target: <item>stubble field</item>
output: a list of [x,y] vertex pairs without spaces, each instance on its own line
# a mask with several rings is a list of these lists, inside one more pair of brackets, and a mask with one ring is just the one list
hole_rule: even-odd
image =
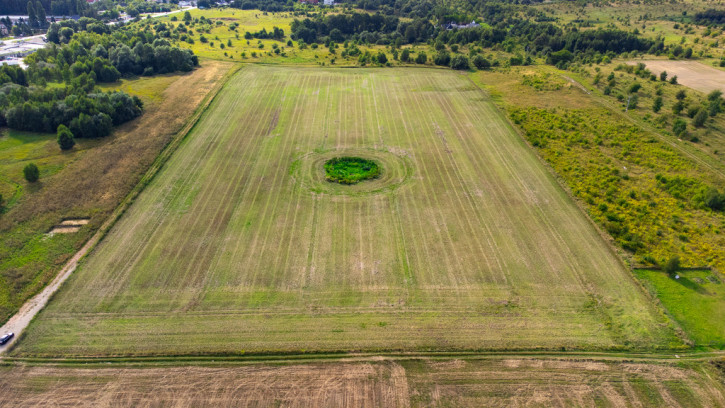
[[[298,69],[248,66],[232,78],[167,165],[29,328],[26,336],[12,352],[14,356],[83,356],[259,353],[370,350],[455,350],[560,348],[591,349],[675,347],[681,344],[670,324],[650,302],[596,230],[482,92],[465,77],[454,72],[421,69],[371,70]],[[322,163],[342,154],[378,161],[382,176],[349,187],[325,182]]]
[[444,360],[415,359],[396,361],[384,361],[205,367],[201,366],[130,368],[106,367],[56,367],[50,366],[0,367],[0,404],[21,407],[70,406],[79,407],[155,407],[159,406],[188,407],[341,407],[590,407],[712,407],[725,405],[725,394],[714,365],[597,361],[571,361],[551,359],[495,358]]

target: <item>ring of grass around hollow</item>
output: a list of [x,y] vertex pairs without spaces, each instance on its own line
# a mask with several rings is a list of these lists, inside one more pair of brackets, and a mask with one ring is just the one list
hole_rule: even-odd
[[[413,167],[409,152],[399,148],[391,147],[384,149],[369,147],[343,147],[329,150],[317,150],[299,156],[291,163],[290,174],[295,182],[315,194],[322,194],[345,199],[392,191],[412,181]],[[344,184],[328,180],[325,165],[334,158],[352,157],[374,162],[378,167],[379,173],[377,177],[365,179],[364,181],[353,184]]]
[[326,161],[324,166],[327,180],[333,182],[350,185],[358,183],[365,180],[378,178],[380,175],[380,168],[375,161],[366,159],[359,157],[336,157]]

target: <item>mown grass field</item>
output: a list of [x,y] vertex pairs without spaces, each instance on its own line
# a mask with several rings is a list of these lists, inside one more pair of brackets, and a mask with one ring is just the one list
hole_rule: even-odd
[[714,364],[595,361],[576,361],[517,358],[499,358],[440,360],[424,359],[269,365],[260,364],[248,365],[124,368],[94,365],[90,367],[34,366],[0,367],[0,404],[22,407],[70,405],[75,406],[196,407],[240,406],[391,407],[502,407],[520,406],[571,407],[627,407],[631,406],[712,407],[725,405],[725,390]]
[[[372,70],[298,69],[247,66],[229,81],[186,141],[110,233],[37,318],[12,354],[16,356],[123,355],[290,352],[357,350],[601,349],[677,347],[681,344],[667,320],[654,307],[592,225],[484,94],[464,74],[420,69]],[[324,181],[324,161],[339,154],[374,159],[383,167],[380,178],[349,186]]]

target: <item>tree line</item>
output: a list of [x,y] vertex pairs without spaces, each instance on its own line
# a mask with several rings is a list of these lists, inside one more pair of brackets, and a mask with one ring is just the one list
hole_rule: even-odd
[[[139,99],[122,92],[102,92],[96,87],[96,83],[113,82],[124,76],[153,74],[192,70],[198,63],[198,58],[190,51],[171,46],[168,41],[149,30],[142,30],[135,26],[108,26],[91,18],[82,18],[78,21],[68,20],[52,24],[48,31],[49,45],[26,58],[27,70],[8,66],[0,66],[0,126],[6,125],[13,129],[42,132],[56,132],[61,125],[67,127],[74,137],[100,137],[108,135],[113,127],[133,119],[142,113],[143,105]],[[48,86],[49,82],[62,85]]]
[[499,21],[494,25],[483,24],[479,27],[453,30],[446,30],[440,25],[435,26],[426,18],[401,19],[396,16],[353,12],[331,15],[320,15],[302,20],[296,19],[291,24],[292,38],[307,43],[325,43],[352,40],[362,43],[396,46],[427,42],[434,44],[440,52],[447,45],[465,45],[472,44],[487,48],[499,45],[510,51],[521,49],[546,57],[549,63],[555,65],[565,64],[576,58],[592,58],[597,55],[616,54],[635,51],[656,53],[665,49],[664,43],[642,38],[633,33],[616,29],[604,29],[580,31],[575,28],[565,30],[547,22],[539,22],[518,18],[511,9],[494,4],[482,9],[485,21]]
[[40,8],[51,15],[65,16],[76,15],[82,16],[92,9],[86,0],[2,0],[0,3],[0,15],[29,15],[29,8],[33,8],[37,12]]

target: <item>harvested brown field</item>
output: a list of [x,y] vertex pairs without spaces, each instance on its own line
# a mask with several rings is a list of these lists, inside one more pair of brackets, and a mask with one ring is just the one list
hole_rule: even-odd
[[586,361],[533,360],[515,359],[437,362],[423,361],[403,363],[409,383],[411,406],[502,407],[527,407],[531,406],[552,407],[663,407],[686,407],[695,406],[706,407],[725,406],[725,391],[714,370],[706,365],[683,368],[672,365]]
[[651,72],[658,76],[662,71],[667,71],[669,79],[676,74],[678,83],[704,93],[708,93],[714,90],[719,90],[725,92],[725,71],[714,68],[695,61],[648,60],[635,60],[627,63],[635,66],[638,63],[644,63]]
[[569,361],[513,358],[486,360],[423,360],[322,363],[273,366],[261,365],[222,367],[119,368],[0,367],[0,404],[19,407],[62,406],[86,407],[157,406],[190,407],[270,407],[437,407],[441,406],[476,407],[544,406],[548,407],[651,406],[685,407],[694,406],[712,407],[725,405],[725,391],[716,371],[709,364],[680,367],[666,364],[624,363],[589,361]]
[[284,366],[255,366],[215,368],[201,367],[183,367],[140,369],[88,369],[37,367],[0,369],[0,406],[33,407],[63,406],[84,407],[224,407],[343,407],[404,407],[409,405],[405,371],[400,365],[386,363],[342,363]]

